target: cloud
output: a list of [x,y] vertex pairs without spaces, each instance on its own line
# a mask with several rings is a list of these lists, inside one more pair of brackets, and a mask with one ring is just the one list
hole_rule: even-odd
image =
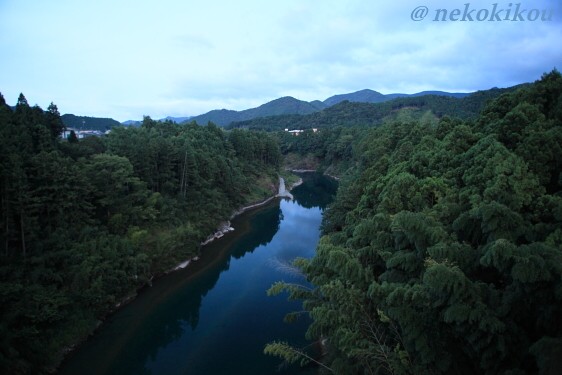
[[[558,45],[562,37],[562,6],[555,0],[521,0],[522,5],[553,10],[553,22],[434,22],[430,20],[415,22],[410,19],[412,10],[421,4],[418,0],[400,2],[293,0],[271,3],[257,1],[209,2],[166,0],[157,3],[149,2],[99,0],[95,2],[54,0],[29,7],[22,2],[9,0],[0,3],[0,47],[5,52],[0,63],[0,90],[10,102],[23,90],[30,101],[46,107],[53,100],[63,112],[114,117],[121,120],[149,115],[157,119],[169,115],[195,115],[216,108],[245,109],[285,95],[291,95],[304,100],[324,99],[335,94],[370,88],[384,93],[399,92],[409,93],[430,89],[465,91],[507,86],[538,79],[542,73],[560,65],[562,50]],[[432,1],[427,3],[431,13],[440,8],[462,8],[467,1]],[[480,0],[469,2],[475,8],[491,7],[494,2]]]

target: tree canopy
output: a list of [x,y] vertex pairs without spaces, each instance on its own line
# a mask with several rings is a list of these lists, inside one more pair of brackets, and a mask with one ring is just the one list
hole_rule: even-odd
[[203,126],[154,121],[147,117],[140,128],[116,127],[107,137],[64,140],[59,137],[64,127],[56,105],[51,104],[46,111],[29,105],[21,93],[14,111],[0,100],[0,317],[0,372],[4,374],[37,374],[49,372],[60,360],[65,350],[87,336],[107,313],[155,276],[198,254],[201,242],[238,208],[246,203],[258,201],[274,194],[280,160],[280,150],[270,135],[237,131],[227,133],[213,125]]
[[[562,178],[562,77],[558,71],[552,71],[533,84],[503,95],[490,103],[473,122],[443,117],[435,124],[425,124],[419,121],[394,122],[368,131],[353,144],[352,167],[342,181],[335,203],[325,212],[323,234],[315,258],[299,263],[316,289],[308,292],[297,286],[284,285],[293,298],[301,298],[313,321],[306,334],[312,339],[322,338],[326,355],[321,359],[324,366],[339,374],[555,374],[562,368]],[[295,352],[275,342],[266,350],[294,361]]]

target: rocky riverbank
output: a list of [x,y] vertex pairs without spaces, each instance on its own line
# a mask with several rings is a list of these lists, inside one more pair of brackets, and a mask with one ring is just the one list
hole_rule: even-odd
[[[277,194],[266,199],[260,202],[249,205],[241,208],[237,210],[230,216],[229,221],[222,222],[219,226],[215,232],[205,239],[200,245],[204,246],[212,242],[217,239],[223,237],[227,233],[235,230],[231,225],[230,221],[236,217],[247,211],[264,205],[268,203],[274,199],[279,197],[283,198],[284,197],[291,199],[293,199],[292,195],[289,191],[296,186],[303,183],[301,178],[298,182],[292,185],[288,192],[285,187],[285,182],[283,178],[279,176],[279,186]],[[179,267],[186,262],[184,262],[176,267],[175,269],[181,268],[185,268],[188,263],[185,266]]]
[[[312,173],[317,172],[317,170],[301,169],[287,169],[291,172],[296,173]],[[327,173],[326,173],[327,171],[323,173],[323,175],[332,178],[338,181],[340,180],[340,178],[334,175]]]
[[[201,242],[201,246],[204,246],[213,241],[224,236],[224,234],[225,234],[231,231],[234,231],[234,229],[231,225],[230,221],[226,221],[221,223],[217,229],[217,231],[208,237],[205,241]],[[230,218],[232,219],[234,216]]]

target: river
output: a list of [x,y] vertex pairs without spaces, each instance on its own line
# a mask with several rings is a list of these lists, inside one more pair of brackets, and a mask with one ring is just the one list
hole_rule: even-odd
[[297,257],[312,257],[319,238],[323,210],[335,194],[336,182],[323,176],[306,174],[303,184],[292,190],[294,200],[278,199],[263,207],[245,213],[231,221],[235,231],[203,247],[200,260],[181,270],[158,279],[152,287],[144,289],[135,300],[112,315],[97,332],[64,362],[59,371],[60,375],[83,374],[155,375],[160,374],[212,375],[233,374],[313,374],[316,370],[280,366],[281,359],[262,354],[265,344],[274,340],[287,341],[293,345],[303,347],[309,344],[303,339],[308,322],[306,317],[295,323],[287,324],[283,322],[284,314],[302,309],[299,301],[288,302],[285,294],[274,297],[266,297],[266,290],[276,281],[307,283],[304,278],[289,271],[285,265]]

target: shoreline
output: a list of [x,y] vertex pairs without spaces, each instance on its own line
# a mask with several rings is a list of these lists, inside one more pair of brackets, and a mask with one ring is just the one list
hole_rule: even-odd
[[[73,344],[66,347],[61,350],[61,360],[52,368],[47,371],[51,373],[56,373],[63,362],[85,343],[89,338],[95,334],[98,330],[110,316],[136,299],[139,294],[144,288],[152,286],[153,281],[171,273],[187,268],[191,263],[199,260],[199,254],[191,258],[183,261],[168,270],[152,276],[148,282],[138,287],[121,300],[114,304],[112,308],[101,318],[97,320],[95,327],[87,336],[83,337]],[[289,198],[279,192],[278,193],[262,201],[245,206],[234,211],[227,221],[221,222],[217,231],[209,236],[206,240],[200,243],[200,248],[212,242],[217,239],[222,237],[227,233],[235,230],[229,221],[242,214],[255,208],[261,207],[277,198]],[[303,182],[301,177],[297,182],[291,185],[289,191]]]
[[303,180],[304,179],[300,178],[294,183],[293,183],[289,189],[289,191],[291,191],[295,188],[303,184]]
[[[230,219],[231,220],[244,213],[254,208],[260,207],[270,202],[274,199],[278,197],[278,195],[275,195],[268,198],[263,201],[246,206],[234,211],[227,221],[222,221],[216,231],[207,237],[204,241],[200,243],[200,247],[203,247],[217,239],[222,238],[225,234],[235,230],[231,225]],[[175,267],[171,269],[168,273],[180,269],[185,268],[185,266],[179,267],[186,262],[190,262],[190,259],[179,264]],[[195,257],[191,259],[195,260],[199,257]]]
[[[285,169],[293,173],[314,173],[318,172],[317,170],[307,169]],[[335,179],[337,181],[341,180],[340,179],[340,177],[339,177],[325,173],[322,173],[322,175]]]
[[[222,238],[225,234],[235,230],[231,225],[230,219],[231,220],[248,211],[265,205],[277,198],[283,198],[294,199],[290,191],[303,183],[303,179],[299,177],[298,181],[291,185],[289,189],[284,189],[284,180],[281,176],[277,194],[269,197],[262,201],[245,206],[234,211],[227,221],[221,222],[219,226],[215,232],[207,237],[204,241],[200,243],[201,248],[217,239]],[[171,270],[184,269],[187,264],[181,268],[180,266],[191,260],[187,260],[177,265],[177,266]]]

